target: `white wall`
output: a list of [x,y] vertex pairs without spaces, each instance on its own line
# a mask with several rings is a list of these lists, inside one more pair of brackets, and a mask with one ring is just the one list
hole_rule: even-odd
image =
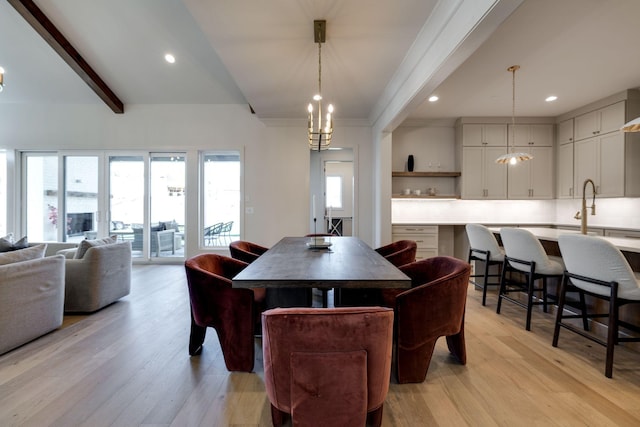
[[[197,183],[197,150],[226,149],[238,149],[244,152],[244,207],[252,207],[254,214],[244,214],[244,238],[269,247],[285,235],[303,235],[307,233],[309,213],[309,152],[304,118],[298,123],[263,123],[250,113],[247,105],[126,105],[124,114],[118,116],[102,105],[60,105],[38,106],[1,104],[0,109],[0,148],[24,150],[61,150],[65,149],[110,150],[187,151],[187,185],[193,188]],[[355,234],[370,244],[373,240],[373,195],[371,129],[365,126],[340,127],[340,122],[334,132],[332,146],[354,148],[354,166],[357,179],[356,202],[359,206]],[[192,192],[187,195],[187,222],[192,225],[197,224],[198,197]],[[198,228],[192,226],[187,232],[187,254],[195,254]],[[9,207],[15,204],[17,192],[13,191],[10,197]],[[7,225],[15,228],[15,223]]]

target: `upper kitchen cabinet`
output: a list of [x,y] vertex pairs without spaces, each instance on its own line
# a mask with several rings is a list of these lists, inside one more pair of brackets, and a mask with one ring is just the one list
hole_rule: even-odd
[[533,159],[513,165],[499,165],[507,168],[508,199],[553,199],[553,147],[539,147],[535,146],[521,147],[516,146],[514,152],[528,151],[533,157]]
[[462,137],[464,146],[498,146],[503,147],[507,145],[507,126],[503,124],[465,124],[462,128]]
[[504,165],[496,164],[495,159],[507,152],[507,124],[500,124],[464,123],[465,118],[458,121],[458,146],[462,154],[461,198],[466,199],[505,199],[507,195],[507,172]]
[[509,135],[513,135],[513,141],[515,146],[524,147],[528,146],[543,147],[552,147],[554,139],[554,128],[553,124],[517,124],[515,125],[509,125]]
[[[636,90],[627,90],[564,115],[560,118],[558,132],[558,198],[582,198],[583,183],[588,179],[592,179],[595,184],[598,197],[640,197],[640,170],[637,166],[640,162],[640,133],[624,133],[620,131],[621,126],[628,121],[640,116],[640,93]],[[568,122],[572,117],[574,122],[574,141],[571,145],[568,140],[569,130]],[[570,183],[569,169],[573,171],[573,183]]]
[[573,198],[574,186],[574,119],[572,118],[559,122],[557,128],[557,143],[556,182],[557,183],[556,192],[557,198],[561,199],[568,198]]
[[625,123],[625,101],[620,101],[602,108],[575,117],[575,140],[577,141],[612,132],[619,131],[620,127]]

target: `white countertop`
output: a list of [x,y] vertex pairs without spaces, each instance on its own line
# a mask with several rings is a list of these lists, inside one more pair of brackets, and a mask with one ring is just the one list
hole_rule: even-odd
[[[622,251],[640,253],[640,239],[597,236],[593,233],[588,233],[588,234],[608,241]],[[542,240],[557,241],[559,236],[565,234],[579,234],[579,231],[566,230],[550,228],[520,227],[530,231],[538,238]],[[498,227],[488,227],[493,232],[499,232],[500,228]]]

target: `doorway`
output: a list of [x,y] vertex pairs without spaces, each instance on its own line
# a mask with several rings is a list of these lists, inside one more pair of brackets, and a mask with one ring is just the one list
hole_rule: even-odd
[[337,149],[318,152],[311,151],[310,186],[311,207],[310,224],[310,233],[323,233],[341,236],[354,236],[354,218],[355,206],[354,191],[355,183],[354,176],[353,149]]

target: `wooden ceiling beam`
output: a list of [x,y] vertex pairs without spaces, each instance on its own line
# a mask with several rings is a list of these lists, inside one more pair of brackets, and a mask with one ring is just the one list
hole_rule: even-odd
[[91,88],[114,112],[119,114],[124,113],[124,107],[123,103],[91,67],[82,57],[79,53],[46,16],[35,4],[32,0],[7,0],[17,11],[55,51]]

